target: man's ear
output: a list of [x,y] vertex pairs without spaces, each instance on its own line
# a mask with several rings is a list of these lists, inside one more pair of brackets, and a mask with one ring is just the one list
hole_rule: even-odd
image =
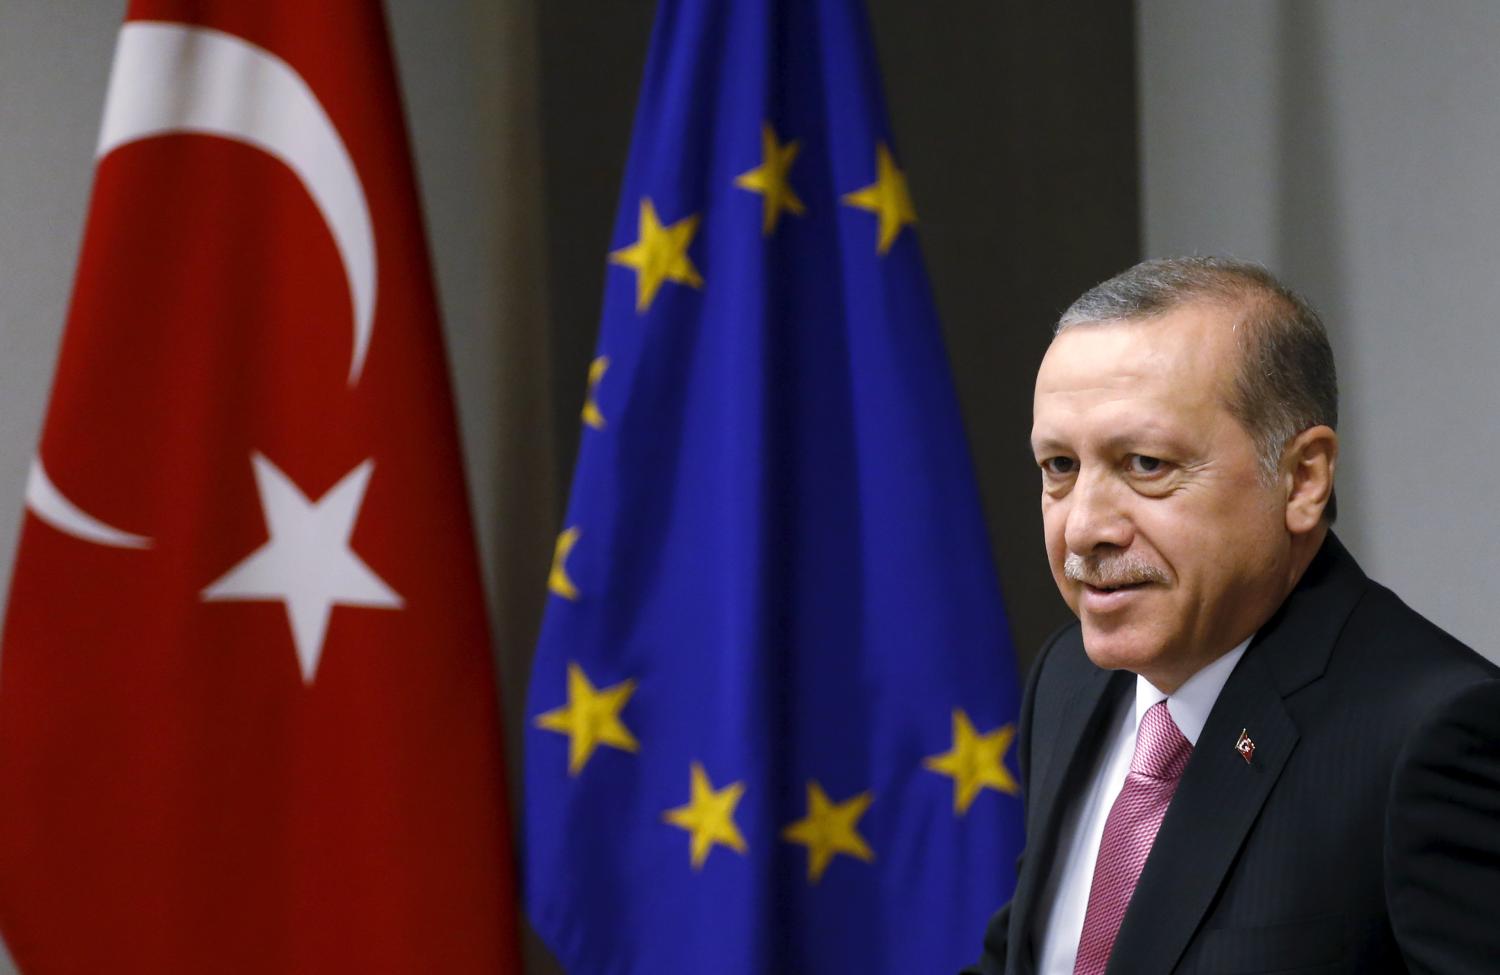
[[1287,445],[1282,458],[1283,482],[1287,490],[1286,523],[1288,531],[1295,535],[1308,533],[1320,524],[1332,493],[1339,446],[1336,432],[1328,426],[1321,425],[1304,430]]

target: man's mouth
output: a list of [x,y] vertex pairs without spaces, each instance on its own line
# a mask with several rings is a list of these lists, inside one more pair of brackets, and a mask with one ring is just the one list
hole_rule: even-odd
[[1142,588],[1150,583],[1138,582],[1103,584],[1084,583],[1086,589],[1092,592],[1105,594]]
[[1083,592],[1081,598],[1081,607],[1095,614],[1108,613],[1123,609],[1135,602],[1135,594],[1151,585],[1148,581],[1126,583],[1122,582],[1105,585],[1097,585],[1090,583],[1083,583]]

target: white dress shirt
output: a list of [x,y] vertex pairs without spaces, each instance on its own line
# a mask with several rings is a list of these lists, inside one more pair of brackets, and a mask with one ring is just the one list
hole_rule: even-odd
[[1108,813],[1123,786],[1133,755],[1139,721],[1149,708],[1165,698],[1169,713],[1180,731],[1194,747],[1221,689],[1250,642],[1249,638],[1193,675],[1173,695],[1166,695],[1138,675],[1134,700],[1126,697],[1110,727],[1110,741],[1103,749],[1089,784],[1069,809],[1061,828],[1058,847],[1060,868],[1052,873],[1039,904],[1039,916],[1046,919],[1040,931],[1038,975],[1073,975],[1096,859]]

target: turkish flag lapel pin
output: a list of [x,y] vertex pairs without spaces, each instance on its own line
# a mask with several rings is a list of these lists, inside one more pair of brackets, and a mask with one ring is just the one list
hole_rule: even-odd
[[1242,729],[1235,745],[1236,750],[1241,756],[1247,764],[1251,764],[1255,748],[1255,743],[1249,736],[1246,729]]

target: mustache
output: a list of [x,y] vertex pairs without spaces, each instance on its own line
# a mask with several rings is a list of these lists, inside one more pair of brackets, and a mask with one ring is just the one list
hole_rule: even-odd
[[1166,583],[1169,577],[1163,569],[1141,557],[1128,553],[1111,553],[1087,555],[1069,553],[1065,559],[1063,569],[1066,578],[1097,588],[1115,588],[1144,583]]

